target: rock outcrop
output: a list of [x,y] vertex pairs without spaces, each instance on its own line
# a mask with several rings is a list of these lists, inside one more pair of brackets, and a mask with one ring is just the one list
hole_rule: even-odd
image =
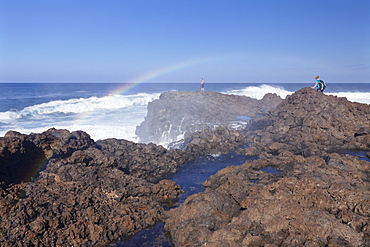
[[275,154],[278,149],[287,148],[295,154],[301,154],[305,156],[343,150],[367,150],[370,146],[370,136],[368,131],[370,127],[370,109],[369,105],[351,102],[344,98],[318,93],[310,88],[303,88],[292,95],[274,109],[271,110],[263,119],[257,120],[253,123],[254,131],[249,133],[250,141],[253,143],[247,152],[256,154],[265,151]]
[[275,94],[266,94],[262,100],[258,100],[243,96],[229,95],[213,92],[175,92],[170,92],[162,93],[159,99],[149,103],[148,108],[148,113],[144,121],[136,128],[136,133],[141,142],[147,143],[151,142],[156,143],[171,143],[188,136],[189,134],[206,129],[214,129],[218,127],[230,127],[234,125],[244,126],[248,124],[251,118],[255,119],[266,114],[271,109],[277,106],[283,100]]
[[178,142],[172,143],[169,145],[169,149],[176,148],[183,150],[196,157],[211,154],[223,154],[231,152],[242,146],[247,144],[249,140],[245,136],[242,130],[237,130],[229,129],[225,127],[218,127],[213,130],[207,129],[190,134],[188,137]]
[[157,180],[165,173],[174,172],[181,162],[186,162],[190,157],[182,150],[167,150],[160,146],[133,143],[128,141],[111,139],[95,142],[84,132],[51,129],[41,134],[22,135],[16,132],[8,132],[0,141],[0,176],[1,180],[0,193],[0,246],[7,246],[76,246],[104,246],[113,241],[127,237],[162,220],[164,211],[162,204],[175,201],[182,189],[172,181],[164,180],[157,182],[149,182]]
[[264,117],[255,121],[251,129],[244,134],[249,143],[249,147],[240,149],[239,153],[247,155],[258,155],[260,159],[252,161],[246,161],[243,165],[227,167],[208,179],[204,184],[205,192],[191,196],[179,207],[168,212],[164,229],[169,231],[176,246],[370,246],[370,162],[348,155],[341,154],[343,150],[355,150],[370,151],[370,109],[369,105],[349,102],[344,98],[325,95],[305,87],[290,96]]

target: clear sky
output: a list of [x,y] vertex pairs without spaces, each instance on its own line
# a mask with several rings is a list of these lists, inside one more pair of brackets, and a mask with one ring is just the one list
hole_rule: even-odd
[[0,82],[123,82],[138,81],[199,82],[202,76],[206,82],[312,82],[316,73],[328,82],[370,82],[370,0],[198,0],[0,0]]

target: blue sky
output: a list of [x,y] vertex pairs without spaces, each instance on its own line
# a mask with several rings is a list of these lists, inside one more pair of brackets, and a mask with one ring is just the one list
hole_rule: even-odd
[[227,1],[193,0],[180,1],[176,0],[84,0],[0,0],[0,82],[130,82],[135,81],[198,82],[202,76],[208,82],[312,82],[317,73],[328,82],[370,82],[370,0],[231,0]]

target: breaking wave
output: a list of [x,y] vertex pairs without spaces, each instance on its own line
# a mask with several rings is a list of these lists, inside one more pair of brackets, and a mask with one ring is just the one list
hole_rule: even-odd
[[159,94],[150,94],[140,93],[142,94],[128,95],[111,95],[103,97],[77,98],[66,100],[59,100],[51,101],[46,103],[38,104],[26,107],[18,111],[12,111],[0,112],[0,122],[6,122],[23,118],[41,118],[48,115],[67,114],[83,114],[100,110],[113,110],[137,106],[144,106],[155,99],[159,97]]
[[260,86],[251,86],[241,89],[235,90],[231,90],[224,93],[229,94],[244,96],[257,99],[262,99],[265,94],[270,93],[275,93],[279,96],[284,99],[288,95],[292,94],[293,92],[288,91],[283,88],[284,87],[267,85],[264,84]]
[[337,93],[330,93],[333,95],[340,97],[344,97],[348,99],[349,101],[361,103],[368,104],[370,104],[370,92],[339,92]]

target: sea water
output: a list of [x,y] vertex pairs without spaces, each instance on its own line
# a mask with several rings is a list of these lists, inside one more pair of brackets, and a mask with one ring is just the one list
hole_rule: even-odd
[[[213,155],[208,155],[203,157],[199,157],[192,161],[179,167],[176,173],[167,174],[162,178],[175,181],[185,192],[179,196],[176,204],[169,208],[177,207],[186,200],[187,197],[194,194],[199,193],[204,191],[203,182],[207,180],[210,176],[215,174],[220,170],[228,166],[235,165],[235,166],[243,164],[247,160],[254,160],[258,157],[240,155],[233,153],[227,153],[229,154]],[[163,222],[160,222],[151,228],[145,229],[141,231],[130,239],[124,242],[116,242],[109,245],[112,247],[123,247],[146,246],[173,246],[172,242],[165,233]]]
[[[142,83],[138,84],[124,83],[0,83],[0,137],[10,130],[16,131],[26,134],[43,132],[50,128],[67,129],[71,131],[82,130],[88,133],[95,140],[111,138],[124,139],[136,142],[140,142],[135,133],[136,128],[146,117],[148,103],[159,98],[160,94],[167,91],[197,91],[201,88],[199,83]],[[205,91],[212,91],[229,94],[244,95],[253,98],[260,99],[267,93],[275,93],[283,98],[304,87],[313,86],[313,84],[287,83],[205,83]],[[324,94],[329,94],[344,97],[351,101],[370,104],[370,83],[332,83],[328,83]]]

